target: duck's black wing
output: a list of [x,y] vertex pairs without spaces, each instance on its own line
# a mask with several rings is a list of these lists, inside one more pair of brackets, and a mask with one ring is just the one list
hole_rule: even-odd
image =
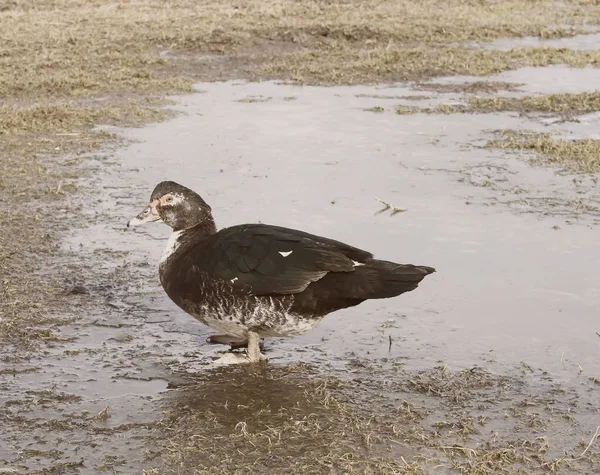
[[192,272],[203,271],[215,277],[228,281],[236,287],[253,295],[272,295],[291,294],[301,292],[312,282],[317,281],[330,272],[354,272],[356,262],[363,262],[372,258],[370,253],[337,241],[288,228],[258,224],[236,226],[224,229],[189,251],[186,260]]

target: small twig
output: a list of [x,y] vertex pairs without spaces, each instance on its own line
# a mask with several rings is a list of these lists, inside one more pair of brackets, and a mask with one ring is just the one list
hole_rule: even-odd
[[600,337],[600,333],[598,332],[595,333]]
[[390,334],[389,337],[389,345],[388,352],[391,352],[392,342],[392,338]]
[[378,198],[374,198],[385,206],[383,209],[378,212],[379,213],[383,212],[389,209],[393,209],[391,215],[393,216],[394,214],[407,211],[406,209],[395,206],[390,203]]
[[374,198],[378,201],[385,205],[384,211],[390,208],[391,207],[391,203],[390,205],[389,203],[382,200],[378,198]]
[[582,458],[587,452],[590,448],[594,442],[600,435],[600,426],[598,426],[595,433],[589,443],[585,449],[578,458]]
[[92,420],[99,421],[106,421],[110,416],[109,410],[109,406],[105,406],[100,412],[93,417],[92,416]]

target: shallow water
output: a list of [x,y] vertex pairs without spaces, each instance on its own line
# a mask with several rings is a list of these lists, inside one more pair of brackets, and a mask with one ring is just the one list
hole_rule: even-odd
[[[592,92],[596,90],[600,81],[600,69],[591,67],[574,68],[564,65],[554,65],[543,67],[526,67],[515,70],[506,71],[496,75],[485,77],[486,81],[498,81],[519,84],[518,91],[502,94],[507,97],[537,94],[555,94]],[[434,83],[449,84],[460,84],[481,81],[482,77],[466,76],[454,76],[431,81]]]
[[[151,224],[134,231],[125,229],[126,222],[144,207],[154,186],[162,180],[175,180],[199,192],[212,207],[218,227],[257,221],[297,228],[348,242],[387,260],[434,266],[437,270],[414,291],[393,299],[372,301],[327,316],[316,329],[298,338],[267,340],[265,350],[272,364],[308,362],[340,376],[354,359],[401,361],[408,372],[427,369],[441,362],[455,370],[481,365],[500,375],[518,372],[522,361],[536,370],[533,390],[547,394],[551,383],[561,381],[581,400],[577,421],[582,428],[556,432],[558,448],[575,446],[581,436],[597,426],[597,415],[586,402],[595,395],[587,387],[590,377],[600,377],[600,325],[597,317],[600,304],[598,213],[572,203],[578,198],[590,206],[600,201],[598,187],[548,168],[535,168],[511,154],[480,148],[493,129],[529,129],[584,136],[596,133],[594,115],[579,123],[555,123],[507,114],[473,115],[396,115],[393,108],[401,99],[376,97],[416,94],[408,87],[346,87],[324,88],[233,82],[197,85],[202,93],[176,98],[174,109],[183,113],[170,121],[124,132],[132,144],[115,152],[110,161],[118,165],[108,168],[103,157],[87,157],[101,194],[83,204],[90,225],[65,237],[61,246],[78,259],[89,259],[96,282],[84,282],[90,293],[76,298],[102,298],[115,310],[106,314],[81,316],[81,323],[61,328],[61,336],[75,341],[53,346],[44,359],[22,365],[36,372],[19,374],[3,384],[2,402],[19,399],[27,417],[43,421],[25,431],[3,435],[0,457],[20,467],[17,448],[38,448],[48,429],[41,423],[49,418],[60,422],[62,461],[78,462],[81,444],[100,440],[95,451],[84,450],[87,474],[116,457],[124,473],[136,473],[145,465],[141,454],[150,451],[145,424],[161,417],[156,404],[181,370],[206,374],[202,391],[169,391],[167,403],[197,411],[213,400],[212,384],[234,401],[249,394],[238,381],[210,372],[213,357],[224,348],[205,343],[211,331],[177,308],[164,293],[157,278],[158,259],[170,231],[163,225]],[[63,392],[82,397],[56,409],[35,406],[39,395],[28,391]],[[87,426],[85,438],[75,422],[80,414],[96,414],[109,405],[110,417]],[[275,402],[283,407],[297,400],[294,379],[283,385]],[[273,404],[273,395],[260,382],[251,390],[261,416],[260,400]],[[544,83],[546,70],[514,73],[529,78],[525,89]],[[374,198],[380,198],[409,211],[390,216]],[[502,432],[504,406],[498,406],[492,429]],[[25,463],[30,470],[47,466],[43,458]],[[136,278],[123,282],[124,268],[135,269]],[[235,427],[226,406],[218,416]],[[421,104],[449,97],[430,93]],[[560,406],[571,411],[571,392]],[[374,106],[384,106],[383,114],[365,111]],[[517,392],[505,401],[507,406],[522,395]]]
[[[352,351],[362,355],[387,356],[389,335],[393,336],[392,355],[404,355],[418,365],[439,360],[456,367],[492,359],[502,364],[516,364],[522,360],[569,377],[577,377],[577,363],[590,372],[600,372],[597,311],[600,306],[600,288],[596,270],[600,262],[594,216],[569,217],[568,208],[555,205],[540,210],[526,202],[502,206],[512,198],[534,202],[546,197],[567,202],[575,196],[570,178],[546,169],[534,169],[516,159],[467,145],[484,137],[486,129],[545,127],[511,115],[451,116],[377,114],[363,111],[382,100],[358,95],[381,94],[382,89],[362,87],[317,88],[234,82],[198,85],[203,93],[178,99],[176,109],[185,113],[174,120],[127,133],[136,143],[116,153],[124,168],[117,181],[129,190],[119,193],[120,207],[109,206],[116,222],[124,223],[144,205],[155,183],[170,178],[200,192],[212,207],[219,226],[258,221],[298,228],[339,239],[369,250],[384,259],[435,266],[439,272],[425,279],[417,290],[395,299],[371,302],[328,316],[317,329],[302,337],[269,344],[272,360],[286,361],[319,359],[324,353],[340,355]],[[168,229],[154,225],[138,233],[125,231],[104,236],[102,246],[115,249],[133,249],[155,267]],[[533,190],[519,195],[462,184],[456,177],[472,170],[493,170],[492,162],[505,169],[498,182]],[[380,208],[375,196],[409,209],[400,215],[375,214]],[[186,328],[204,337],[206,328],[190,319],[184,320]],[[155,298],[168,308],[168,298],[155,286]],[[93,236],[81,236],[82,243]],[[262,102],[246,102],[260,97]]]

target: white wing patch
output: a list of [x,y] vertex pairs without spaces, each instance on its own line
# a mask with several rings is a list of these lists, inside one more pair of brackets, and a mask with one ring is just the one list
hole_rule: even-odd
[[280,252],[278,253],[284,257],[286,257],[290,255],[293,251],[278,251]]
[[365,265],[366,264],[356,261],[353,260],[352,263],[353,261],[353,266],[356,267]]

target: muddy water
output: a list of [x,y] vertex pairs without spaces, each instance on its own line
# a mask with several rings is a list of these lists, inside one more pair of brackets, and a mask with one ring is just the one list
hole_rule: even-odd
[[[388,354],[388,335],[392,335],[392,355],[404,355],[417,364],[441,360],[455,367],[491,359],[501,364],[528,363],[558,372],[564,378],[577,378],[577,363],[589,372],[600,373],[598,322],[600,287],[596,270],[600,262],[594,216],[570,214],[567,206],[553,204],[537,209],[529,203],[545,199],[567,202],[575,197],[570,177],[557,175],[553,170],[534,169],[520,161],[467,145],[485,137],[486,129],[546,127],[511,115],[469,116],[396,115],[391,111],[378,114],[362,110],[390,100],[357,96],[383,93],[369,88],[317,88],[259,84],[201,84],[204,93],[184,98],[176,108],[185,113],[177,119],[127,134],[139,142],[116,154],[124,168],[140,170],[120,174],[132,197],[113,210],[115,221],[125,222],[142,204],[155,184],[166,178],[180,182],[198,191],[210,203],[219,226],[259,221],[299,228],[340,239],[374,252],[379,257],[406,263],[433,265],[439,270],[415,291],[393,300],[367,302],[359,307],[328,316],[317,329],[300,338],[270,344],[272,360],[311,360],[314,355],[355,353],[383,356]],[[168,231],[155,225],[139,233],[115,233],[103,245],[113,248],[133,248],[155,266]],[[505,191],[471,186],[460,181],[465,172],[491,170]],[[409,210],[401,215],[375,214],[380,208],[376,196]],[[516,187],[530,191],[518,195],[506,191]],[[205,328],[198,324],[194,331],[203,336]],[[162,292],[157,286],[155,298],[161,299]],[[196,324],[188,320],[185,327],[191,329]]]
[[[125,222],[141,210],[157,182],[172,179],[198,191],[212,207],[218,227],[257,221],[297,228],[335,238],[372,251],[378,258],[434,266],[438,272],[424,280],[419,289],[392,300],[373,301],[327,316],[316,329],[299,338],[268,340],[265,349],[272,364],[313,363],[325,371],[344,370],[354,358],[401,361],[409,372],[442,363],[455,370],[481,365],[499,374],[516,372],[522,362],[570,388],[584,387],[592,377],[600,378],[600,296],[598,232],[599,216],[590,206],[598,202],[598,189],[590,183],[573,183],[573,177],[536,167],[501,152],[479,148],[493,129],[531,129],[586,136],[594,131],[595,117],[579,123],[554,124],[511,115],[395,115],[394,106],[404,102],[396,97],[416,94],[408,87],[355,87],[321,88],[232,82],[199,85],[200,94],[176,98],[175,109],[183,114],[167,122],[123,133],[133,142],[109,158],[116,166],[106,167],[104,158],[88,157],[99,195],[86,201],[83,212],[90,225],[65,237],[62,249],[89,262],[91,281],[81,278],[89,293],[74,298],[99,298],[112,309],[102,314],[78,316],[77,323],[60,330],[66,341],[50,348],[45,358],[16,368],[33,371],[3,382],[3,403],[21,407],[32,423],[27,430],[3,435],[0,458],[11,462],[7,467],[47,468],[52,453],[22,460],[22,449],[37,449],[47,433],[49,416],[61,438],[47,447],[62,450],[61,462],[76,464],[85,457],[82,474],[108,469],[137,474],[154,448],[146,439],[151,430],[147,426],[161,416],[156,403],[161,401],[175,370],[207,372],[220,348],[205,343],[210,330],[181,312],[165,295],[157,280],[157,263],[169,230],[163,225],[149,225],[136,231],[125,230]],[[572,447],[599,424],[593,410],[578,418],[582,426],[567,443],[560,438],[558,447]],[[205,395],[168,392],[183,407],[205,408]],[[229,393],[239,390],[217,374],[205,380]],[[374,198],[405,208],[407,212],[390,216]],[[538,74],[515,78],[515,82],[544,82]],[[62,393],[72,395],[66,407],[56,402]],[[108,406],[111,416],[88,419]],[[434,94],[421,104],[446,99]],[[377,106],[385,108],[381,114],[364,110]],[[257,400],[270,401],[268,394],[256,394]]]
[[[486,78],[486,80],[513,83],[518,86],[518,90],[514,92],[506,92],[502,96],[511,97],[535,94],[557,94],[589,92],[595,91],[600,80],[600,70],[591,67],[581,68],[573,68],[563,65],[554,65],[545,67],[526,67],[515,70],[507,71]],[[481,81],[481,77],[469,76],[454,76],[433,80],[432,84],[461,84]]]

